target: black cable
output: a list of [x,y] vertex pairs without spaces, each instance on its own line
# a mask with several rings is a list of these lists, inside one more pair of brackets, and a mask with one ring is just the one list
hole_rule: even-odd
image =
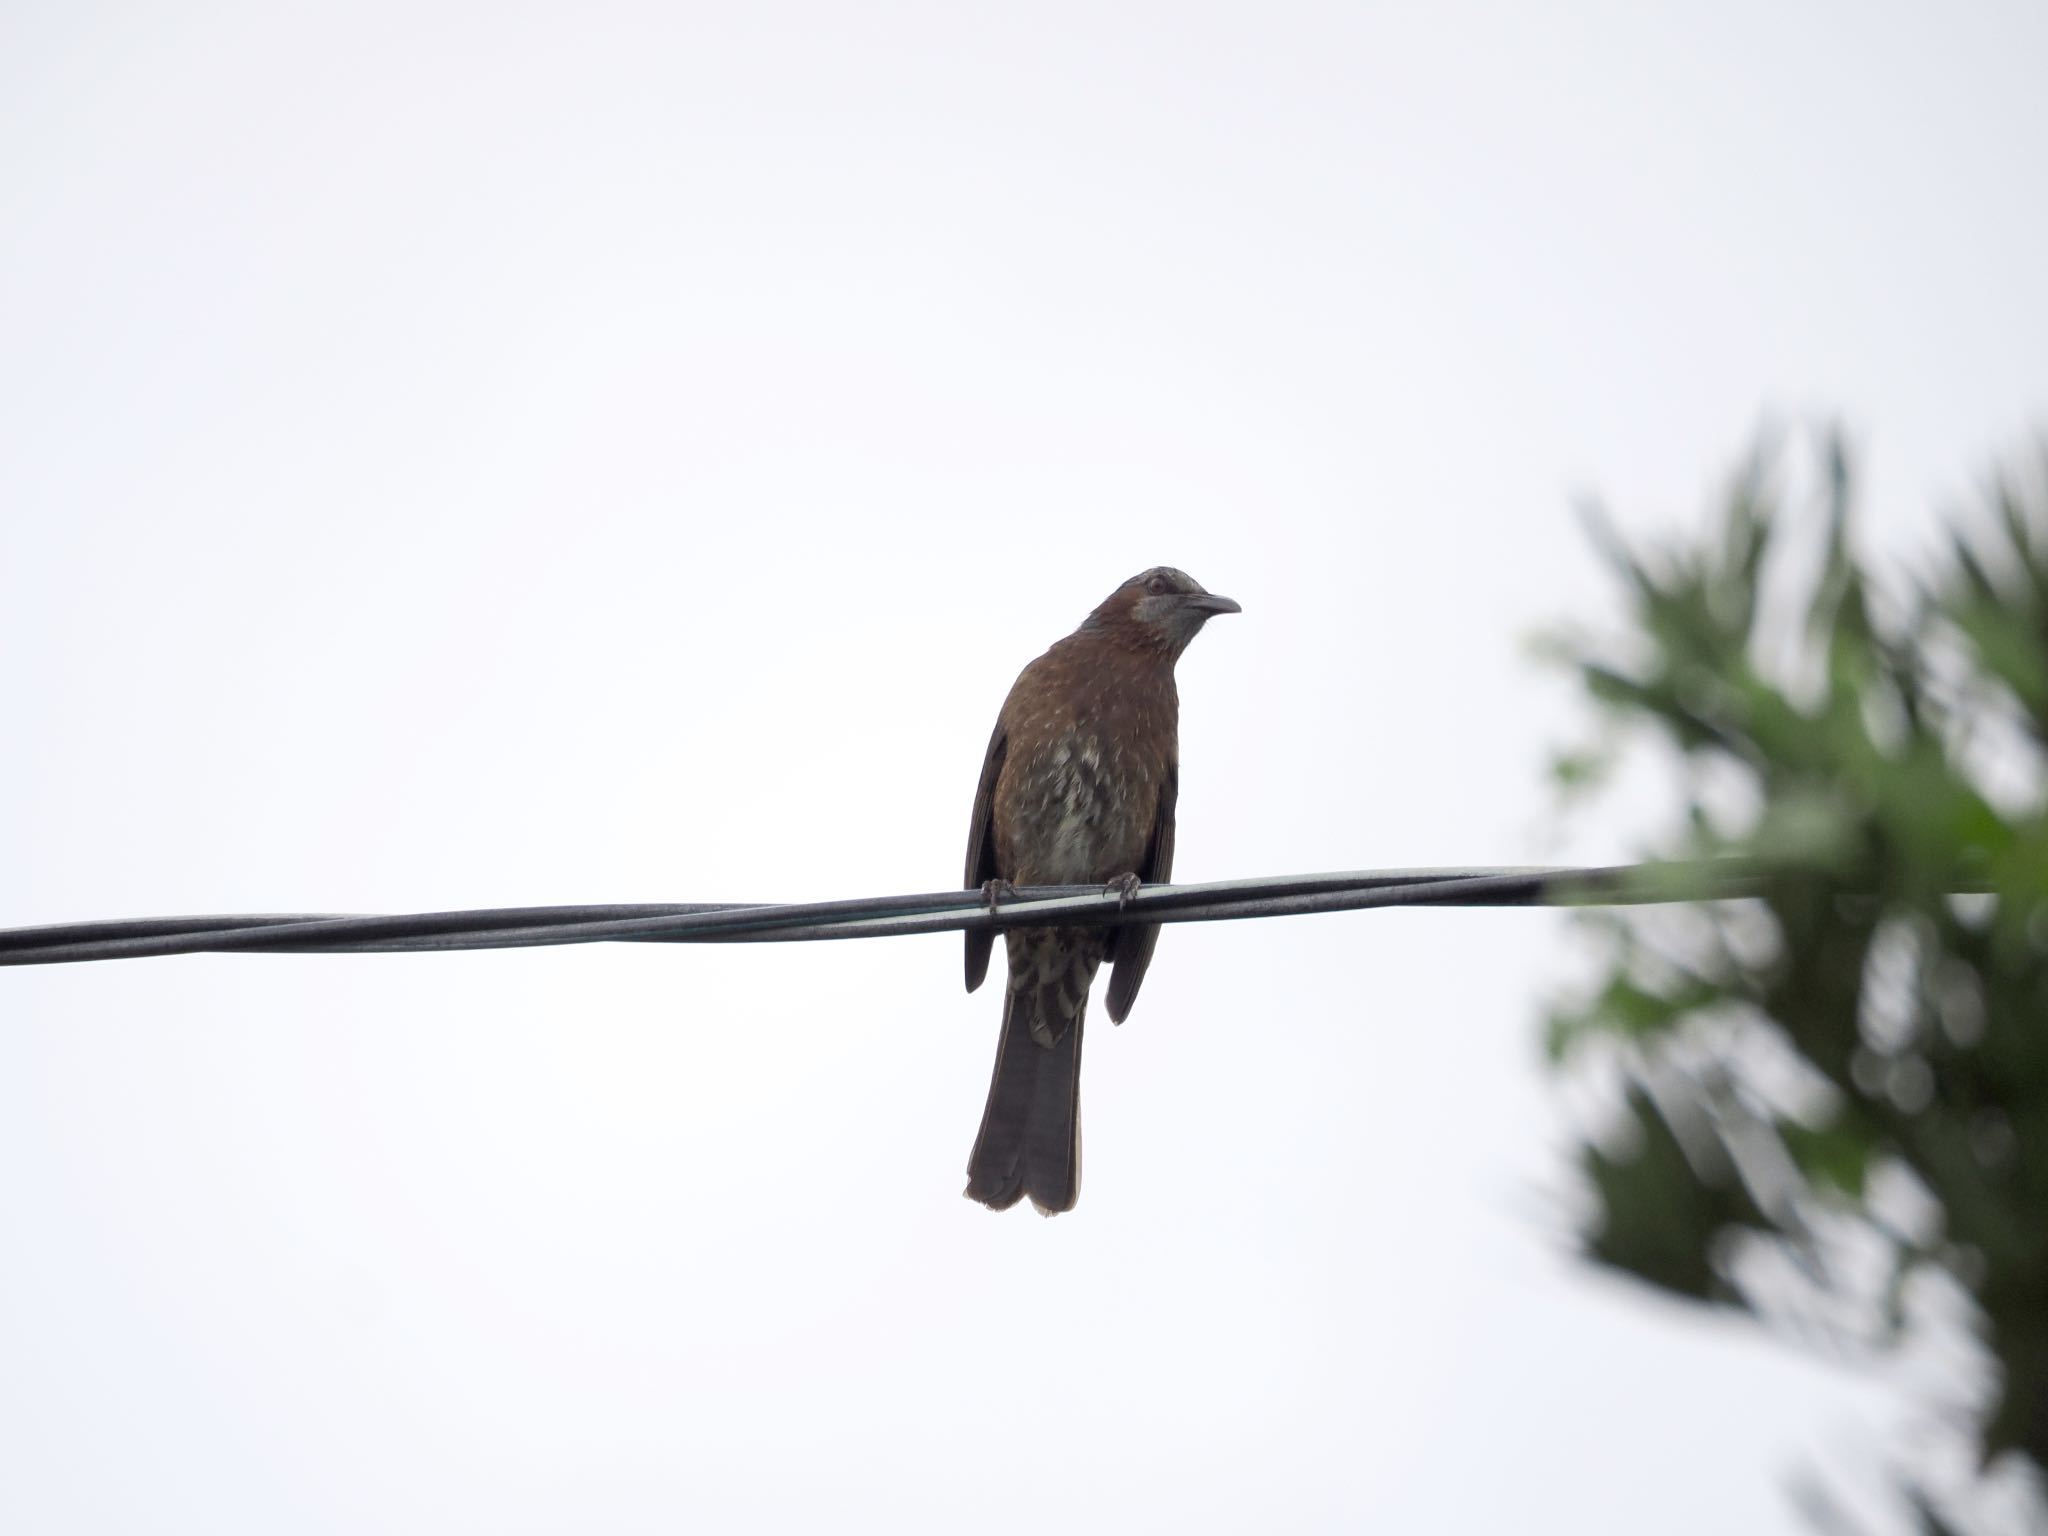
[[278,914],[97,921],[0,930],[0,966],[63,963],[208,952],[347,953],[488,949],[598,942],[784,942],[875,937],[964,929],[1220,921],[1410,905],[1491,906],[1621,903],[1741,895],[1753,886],[1754,870],[1732,863],[1681,867],[1683,889],[1671,884],[1672,866],[1405,870],[1255,878],[1194,885],[1145,886],[1125,901],[1097,886],[1021,887],[992,911],[977,890],[793,904],[724,903],[550,906],[396,915]]

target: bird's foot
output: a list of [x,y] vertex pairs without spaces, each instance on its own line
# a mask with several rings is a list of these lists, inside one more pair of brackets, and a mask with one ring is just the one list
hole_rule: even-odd
[[1143,885],[1142,877],[1133,872],[1128,872],[1106,883],[1103,894],[1117,896],[1118,911],[1124,910]]
[[992,913],[996,910],[1000,902],[1016,900],[1016,888],[1011,881],[998,877],[985,881],[980,889],[982,898],[988,910]]

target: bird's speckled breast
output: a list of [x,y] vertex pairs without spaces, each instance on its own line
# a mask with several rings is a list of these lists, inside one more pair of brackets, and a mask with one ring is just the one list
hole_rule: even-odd
[[1064,655],[1058,646],[1031,666],[1013,694],[1033,702],[1008,721],[1009,751],[996,790],[995,823],[998,864],[1016,884],[1103,883],[1137,869],[1154,823],[1158,796],[1175,747],[1177,704],[1169,673],[1163,689],[1144,660],[1129,670],[1083,656]]

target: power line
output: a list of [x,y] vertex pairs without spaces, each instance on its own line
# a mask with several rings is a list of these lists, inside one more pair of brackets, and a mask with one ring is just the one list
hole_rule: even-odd
[[95,921],[0,930],[0,966],[66,963],[198,953],[356,953],[491,949],[603,942],[715,943],[804,941],[880,937],[967,929],[1221,921],[1420,905],[1460,907],[1615,904],[1734,897],[1754,891],[1758,873],[1753,865],[1727,861],[1703,865],[1418,869],[1264,877],[1199,884],[1145,886],[1125,900],[1096,886],[1021,887],[992,909],[977,890],[804,903],[627,904],[502,908],[400,915],[270,914]]

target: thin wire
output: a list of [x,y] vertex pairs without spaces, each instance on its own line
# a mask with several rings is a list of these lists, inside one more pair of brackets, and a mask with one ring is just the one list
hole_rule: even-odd
[[804,903],[707,903],[522,907],[398,915],[289,914],[208,916],[85,922],[0,930],[0,967],[203,953],[369,953],[493,949],[602,942],[751,943],[867,938],[961,930],[1222,921],[1412,905],[1477,906],[1617,904],[1740,896],[1755,888],[1755,868],[1729,861],[1712,865],[1390,870],[1254,878],[1201,884],[1144,886],[1127,899],[1095,886],[1020,887],[992,909],[977,890]]

